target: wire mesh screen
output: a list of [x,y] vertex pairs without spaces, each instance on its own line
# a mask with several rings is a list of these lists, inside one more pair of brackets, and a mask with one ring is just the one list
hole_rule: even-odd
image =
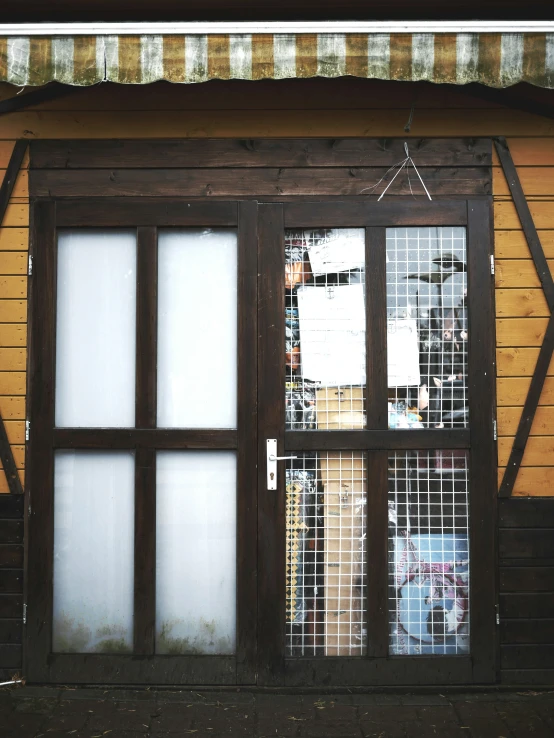
[[453,655],[469,653],[469,596],[468,473],[467,452],[462,450],[393,452],[389,455],[388,470],[389,546],[389,605],[390,651],[392,655]]
[[286,463],[286,650],[288,656],[363,656],[366,651],[366,573],[365,552],[366,508],[365,455],[358,452],[300,453],[298,459]]
[[463,427],[468,424],[467,369],[468,326],[466,304],[467,298],[466,231],[460,227],[387,228],[387,338],[389,405],[389,428]]
[[286,366],[286,423],[288,429],[352,429],[365,427],[364,400],[365,388],[365,318],[364,297],[365,229],[322,229],[318,230],[287,230],[285,234],[285,300]]

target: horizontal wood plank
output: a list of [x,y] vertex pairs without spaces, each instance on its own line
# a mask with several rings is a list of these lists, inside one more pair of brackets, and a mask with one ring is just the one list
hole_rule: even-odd
[[[21,445],[13,445],[12,443],[11,447],[17,469],[24,469],[25,465],[25,446]],[[4,469],[1,463],[0,465],[0,469]]]
[[[497,404],[500,406],[514,406],[523,405],[527,396],[530,383],[530,377],[501,377],[497,379]],[[541,405],[554,405],[554,378],[547,377],[545,381],[540,401]]]
[[13,227],[19,231],[21,231],[24,227],[28,227],[29,223],[29,206],[27,202],[14,202],[12,197],[12,200],[7,208],[2,225],[2,230],[8,227]]
[[22,300],[8,299],[4,300],[0,299],[0,323],[27,322],[27,313],[28,305],[26,300]]
[[[504,230],[521,230],[521,224],[514,205],[510,199],[502,202],[495,202],[494,207],[494,225],[495,229]],[[537,229],[554,229],[554,210],[553,203],[549,200],[536,201],[528,201],[530,211]]]
[[[13,569],[14,568],[23,569],[24,550],[23,545],[12,545],[0,543],[0,569],[7,568]],[[14,495],[0,495],[0,500],[11,497]],[[22,496],[18,495],[19,499]]]
[[[554,166],[554,149],[552,138],[544,137],[537,137],[527,138],[514,136],[509,138],[507,142],[514,163],[517,167],[534,166]],[[493,153],[493,164],[499,165],[499,160],[495,150]]]
[[500,625],[500,639],[502,644],[550,643],[553,639],[554,627],[554,619],[514,619],[512,620],[501,620]]
[[[336,79],[315,77],[310,79],[256,80],[255,84],[246,80],[211,80],[208,85],[173,84],[162,80],[148,85],[148,96],[140,85],[124,85],[108,83],[74,91],[72,95],[46,101],[32,107],[43,111],[66,110],[100,110],[112,115],[121,110],[149,110],[164,111],[187,110],[236,110],[238,99],[242,110],[292,109],[296,110],[319,109],[332,104],[335,109],[371,109],[410,108],[417,90],[418,108],[461,108],[465,111],[476,108],[496,108],[496,104],[468,94],[463,86],[435,86],[423,81],[401,86],[396,81],[346,77]],[[6,97],[13,95],[13,88],[6,93]],[[4,97],[0,89],[0,100]]]
[[[512,260],[497,260],[495,267],[495,284],[496,288],[540,288],[540,283],[535,266],[532,260],[514,259]],[[554,260],[550,259],[548,262],[551,272],[554,272]]]
[[17,276],[2,276],[0,279],[0,295],[5,299],[27,299],[27,277]]
[[[12,154],[15,143],[15,140],[0,140],[0,168],[3,169],[7,168],[9,162]],[[29,150],[26,151],[21,167],[27,169],[29,166]],[[0,99],[4,99],[4,98],[0,91]]]
[[0,519],[0,541],[4,544],[18,544],[23,542],[23,521],[16,519]]
[[501,558],[537,558],[535,559],[554,557],[554,530],[550,529],[519,528],[515,529],[499,529],[499,553]]
[[[395,171],[389,171],[390,167],[372,168],[368,167],[302,168],[243,168],[185,169],[151,169],[35,170],[31,171],[30,188],[34,196],[43,197],[127,196],[202,197],[210,196],[229,197],[256,195],[261,196],[305,196],[326,195],[331,196],[372,195],[377,196],[392,179],[396,176],[388,192],[389,196],[411,194],[412,189],[420,189],[405,169],[397,176]],[[485,167],[417,167],[431,195],[485,195],[491,193],[490,171]],[[377,185],[378,189],[374,192],[368,189]]]
[[554,644],[544,644],[537,645],[502,645],[500,662],[503,669],[520,669],[551,668],[554,661]]
[[[500,566],[500,591],[508,593],[527,592],[554,592],[554,567],[506,567]],[[552,640],[554,640],[554,631],[553,636]]]
[[[496,353],[497,365],[497,372],[498,376],[530,376],[533,374],[539,353],[539,348],[519,347],[502,347],[497,349]],[[554,375],[554,357],[548,369],[548,375]]]
[[27,342],[27,326],[23,323],[0,323],[0,347],[4,348],[17,347],[25,347]]
[[[329,106],[315,110],[298,111],[285,109],[252,111],[246,114],[237,103],[238,110],[214,110],[152,111],[118,111],[116,115],[99,111],[26,111],[11,113],[2,120],[1,135],[8,138],[50,139],[60,137],[68,139],[97,138],[176,138],[307,137],[388,137],[393,132],[402,136],[406,122],[406,109],[364,110],[336,110]],[[508,114],[505,109],[465,109],[462,116],[459,111],[438,108],[429,110],[418,109],[418,115],[414,116],[410,133],[412,137],[515,136],[554,136],[554,120],[511,109]]]
[[498,514],[499,526],[503,528],[550,528],[554,529],[554,500],[548,500],[533,499],[527,500],[516,500],[508,498],[503,498],[498,501]]
[[[497,259],[531,259],[531,255],[524,234],[522,230],[496,230],[494,234],[494,246],[495,254]],[[540,230],[539,236],[545,255],[549,259],[554,259],[554,230]]]
[[496,324],[496,336],[497,346],[518,347],[541,346],[543,342],[544,336],[548,322],[548,318],[529,318],[513,318],[497,319]]
[[26,251],[17,252],[13,251],[0,252],[0,274],[5,275],[16,275],[27,274],[28,266],[28,255]]
[[[371,139],[367,138],[321,139],[199,139],[176,139],[152,140],[147,143],[132,140],[38,141],[32,143],[32,169],[148,168],[275,167],[390,167],[405,158],[403,138]],[[417,157],[418,167],[487,166],[491,161],[491,139],[410,139],[410,151]]]
[[[16,178],[12,192],[12,197],[25,197],[25,198],[29,196],[28,179],[28,170],[21,168]],[[0,169],[0,183],[3,179],[5,174],[6,169]]]
[[22,620],[18,619],[12,619],[10,620],[6,619],[4,620],[0,620],[0,643],[5,644],[21,644],[22,640],[23,626]]
[[6,420],[5,423],[6,431],[10,444],[25,444],[25,421],[14,421]]
[[[526,197],[541,196],[554,196],[554,167],[540,166],[535,167],[518,167],[518,174],[524,193]],[[511,194],[505,177],[502,168],[498,166],[493,166],[493,191],[495,195],[508,196]]]
[[4,420],[25,420],[25,397],[12,397],[0,396],[0,414]]
[[[0,371],[0,395],[11,396],[20,395],[26,395],[26,375],[24,371]],[[6,356],[0,350],[0,369],[4,369],[8,362]],[[20,368],[25,368],[25,352],[22,352],[23,356],[22,360],[19,364]]]
[[500,680],[501,684],[512,687],[515,685],[528,686],[541,686],[554,684],[554,668],[552,669],[502,669],[500,673]]
[[[550,436],[533,436],[528,439],[526,446],[522,462],[522,466],[538,467],[539,466],[554,466],[554,437]],[[513,443],[513,437],[508,436],[498,437],[498,462],[499,466],[505,466],[508,464],[509,456]],[[552,472],[554,479],[554,468]],[[551,427],[550,432],[554,431]]]
[[22,646],[18,644],[0,644],[0,663],[3,668],[21,669],[22,665]]
[[[27,355],[26,349],[16,348],[0,348],[0,388],[8,387],[8,381],[14,381],[14,377],[8,377],[7,373],[20,373],[26,369]],[[11,391],[0,391],[0,394],[11,394]]]
[[[528,498],[541,497],[550,498],[554,497],[554,481],[551,467],[521,467],[517,476],[512,495],[515,497]],[[498,467],[498,485],[500,486],[505,469],[505,467]]]
[[[0,494],[10,494],[11,492],[4,473],[1,470],[0,475]],[[18,470],[18,473],[22,487],[24,485],[25,473],[23,470]]]
[[4,569],[0,571],[0,594],[4,594],[23,593],[23,570],[18,570]]
[[12,495],[7,498],[4,497],[0,498],[0,519],[23,519],[23,497],[20,495]]
[[238,208],[236,202],[214,201],[215,202],[197,201],[186,202],[181,199],[167,200],[152,197],[136,198],[116,198],[112,199],[87,197],[58,201],[56,208],[56,219],[58,227],[90,227],[92,222],[97,227],[117,227],[122,226],[135,227],[143,225],[152,226],[188,226],[192,227],[219,226],[227,226],[236,227],[238,223]]
[[[498,432],[499,437],[504,436],[515,436],[521,415],[522,411],[522,407],[499,407],[497,412]],[[554,436],[554,407],[549,406],[537,407],[531,430],[531,436]]]
[[519,594],[501,594],[499,598],[500,602],[500,618],[541,618],[550,619],[554,610],[554,593],[521,593]]
[[498,289],[495,291],[496,309],[496,316],[509,318],[516,317],[548,317],[550,314],[544,293],[541,289]]

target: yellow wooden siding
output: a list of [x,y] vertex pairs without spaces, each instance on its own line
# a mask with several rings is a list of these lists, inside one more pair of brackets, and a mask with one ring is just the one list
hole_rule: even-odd
[[[105,86],[77,91],[72,95],[0,118],[0,169],[7,167],[15,137],[39,138],[288,137],[402,136],[414,95],[411,85],[365,84],[366,94],[344,94],[345,85],[361,84],[345,80],[316,80],[310,87],[297,82],[284,89],[280,83],[244,83],[241,87],[219,83],[186,86],[158,84],[145,87]],[[494,152],[493,176],[496,273],[499,464],[499,482],[511,447],[549,313],[502,170]],[[554,120],[510,110],[469,97],[464,91],[428,86],[419,91],[410,135],[414,137],[481,136],[506,135],[551,267],[554,263]],[[26,376],[25,325],[27,285],[26,274],[29,216],[27,171],[20,173],[0,234],[0,405],[19,469],[24,467],[24,410]],[[554,495],[554,361],[533,423],[532,434],[514,491],[518,495]],[[0,85],[0,100],[14,93],[7,85]],[[0,491],[7,491],[5,480],[0,474]]]

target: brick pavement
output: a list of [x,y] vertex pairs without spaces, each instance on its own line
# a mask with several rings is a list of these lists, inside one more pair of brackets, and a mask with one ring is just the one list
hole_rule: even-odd
[[440,736],[447,738],[554,738],[554,692],[507,692],[501,691],[458,693],[343,692],[339,694],[290,694],[244,691],[190,691],[107,689],[85,689],[27,687],[20,689],[0,689],[0,738],[155,738],[245,736],[257,738],[424,738]]

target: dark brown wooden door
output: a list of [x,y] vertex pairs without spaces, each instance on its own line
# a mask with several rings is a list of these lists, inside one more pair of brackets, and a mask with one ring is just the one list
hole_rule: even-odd
[[[352,685],[492,682],[495,676],[494,514],[495,508],[494,380],[490,202],[485,201],[336,202],[269,204],[259,205],[259,404],[258,425],[259,547],[259,683],[275,685]],[[268,440],[277,440],[277,459],[268,470]]]
[[111,199],[97,200],[36,200],[33,204],[32,355],[31,359],[28,594],[25,674],[30,681],[63,683],[252,684],[256,678],[256,405],[257,203]]

